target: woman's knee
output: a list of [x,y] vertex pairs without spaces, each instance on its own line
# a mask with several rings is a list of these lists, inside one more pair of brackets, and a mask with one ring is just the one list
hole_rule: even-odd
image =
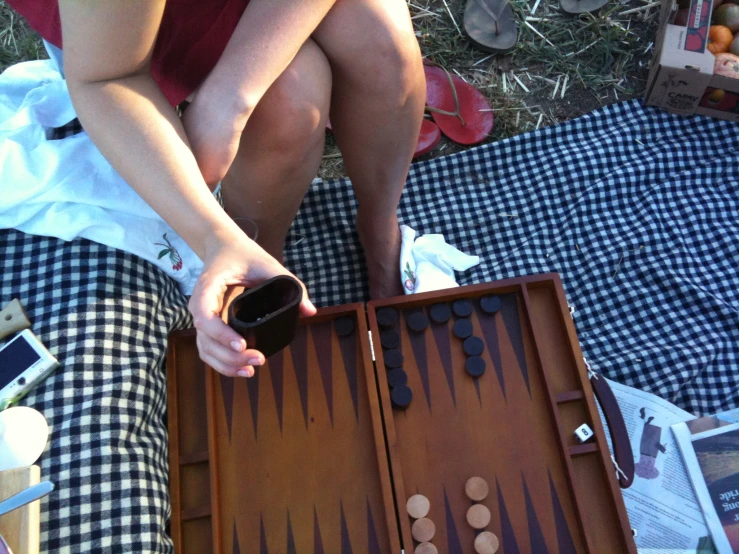
[[425,95],[425,81],[420,50],[414,35],[409,37],[402,33],[381,45],[379,40],[374,42],[372,46],[376,47],[381,65],[373,80],[372,90],[377,94],[385,94],[401,105],[411,96],[421,94]]
[[324,54],[314,42],[308,41],[290,65],[272,85],[258,105],[253,115],[265,147],[283,152],[287,156],[291,153],[308,149],[314,146],[316,142],[321,141],[324,134],[330,105],[331,85],[331,70]]
[[401,102],[411,95],[426,94],[421,53],[404,0],[344,0],[335,6],[314,35],[338,75],[348,78],[362,88],[363,93],[382,97],[392,103]]

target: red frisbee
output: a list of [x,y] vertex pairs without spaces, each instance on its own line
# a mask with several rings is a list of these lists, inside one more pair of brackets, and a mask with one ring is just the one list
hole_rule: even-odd
[[440,67],[424,65],[427,89],[427,110],[431,112],[433,119],[443,134],[456,143],[466,145],[478,144],[484,140],[492,130],[494,125],[494,115],[487,100],[480,91],[457,76],[450,74]]

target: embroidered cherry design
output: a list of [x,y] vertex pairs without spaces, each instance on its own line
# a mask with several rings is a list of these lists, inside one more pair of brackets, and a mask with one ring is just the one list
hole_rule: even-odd
[[409,291],[413,291],[415,287],[415,277],[412,271],[408,262],[407,262],[405,267],[404,272],[406,279],[404,283],[404,287]]
[[183,264],[182,259],[177,250],[171,243],[167,237],[167,233],[163,233],[163,240],[167,243],[165,244],[158,242],[154,244],[165,248],[159,252],[158,259],[162,258],[166,255],[168,255],[171,263],[172,263],[172,269],[176,271],[182,270]]

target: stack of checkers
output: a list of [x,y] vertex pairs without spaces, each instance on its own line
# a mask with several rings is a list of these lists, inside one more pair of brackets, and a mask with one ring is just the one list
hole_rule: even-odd
[[465,483],[465,493],[469,499],[473,502],[467,513],[466,518],[469,525],[476,530],[476,535],[474,543],[475,552],[479,554],[495,554],[499,548],[499,540],[496,535],[491,532],[483,530],[489,525],[491,518],[491,514],[488,508],[480,503],[487,498],[489,490],[487,482],[482,477],[472,477]]
[[387,380],[390,391],[391,402],[394,408],[404,410],[409,406],[412,400],[412,390],[407,386],[408,376],[402,367],[404,360],[400,345],[400,334],[397,328],[398,314],[397,310],[387,307],[378,309],[376,313],[377,322],[380,328],[380,341],[384,352],[383,357],[387,373]]
[[[469,375],[475,378],[479,377],[485,372],[486,366],[484,359],[481,356],[484,350],[484,343],[482,339],[473,335],[473,325],[469,316],[473,313],[473,304],[471,299],[459,299],[453,303],[453,311],[457,318],[453,327],[453,332],[456,337],[463,341],[463,349],[466,356],[465,368]],[[496,296],[487,296],[480,299],[480,305],[482,310],[487,313],[494,314],[500,307],[500,299]]]
[[413,554],[439,554],[436,546],[430,542],[433,538],[435,534],[435,525],[432,520],[427,517],[430,509],[430,503],[427,497],[417,494],[410,497],[407,502],[406,506],[409,516],[415,520],[412,525],[411,532],[414,540],[418,543],[414,550]]

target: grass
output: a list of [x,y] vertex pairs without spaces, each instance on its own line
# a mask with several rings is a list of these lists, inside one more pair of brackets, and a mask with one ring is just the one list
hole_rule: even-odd
[[[424,58],[447,68],[478,88],[487,98],[495,114],[495,127],[486,142],[492,142],[568,120],[608,104],[642,96],[651,61],[660,5],[653,0],[628,0],[624,2],[612,0],[597,13],[573,16],[560,11],[558,0],[510,0],[518,21],[519,37],[516,47],[507,55],[491,55],[475,48],[466,38],[461,27],[466,0],[407,0]],[[320,175],[325,178],[343,175],[340,153],[332,141],[328,141]],[[450,154],[465,148],[444,140],[428,157]]]
[[13,11],[4,1],[0,0],[0,71],[4,71],[8,66],[19,62],[44,58],[48,57],[41,40],[37,34],[28,28],[24,20]]
[[[461,25],[466,0],[407,0],[424,58],[444,66],[478,88],[488,99],[495,114],[495,127],[486,142],[492,142],[574,118],[608,104],[642,96],[651,59],[660,5],[656,0],[612,0],[597,13],[577,16],[566,14],[560,10],[558,0],[510,0],[518,21],[519,37],[516,47],[507,55],[491,55],[478,50],[464,37]],[[40,40],[4,2],[0,0],[0,70],[13,63],[47,56]],[[329,135],[319,176],[329,178],[345,175],[340,152]],[[450,154],[465,148],[444,140],[428,157]]]

